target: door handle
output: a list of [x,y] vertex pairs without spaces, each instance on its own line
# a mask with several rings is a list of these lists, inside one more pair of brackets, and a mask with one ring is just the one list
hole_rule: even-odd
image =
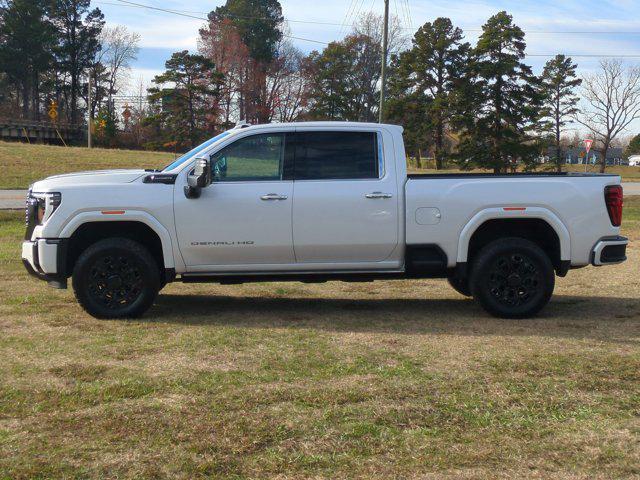
[[365,194],[365,197],[369,199],[378,199],[382,198],[385,199],[392,198],[393,195],[389,193],[377,192],[371,192],[373,193],[369,193]]
[[282,195],[274,193],[271,193],[260,196],[260,199],[264,201],[277,200],[286,200],[288,197],[286,195]]

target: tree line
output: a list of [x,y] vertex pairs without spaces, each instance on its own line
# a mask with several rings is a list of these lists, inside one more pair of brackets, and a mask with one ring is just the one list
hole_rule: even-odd
[[[113,116],[113,98],[126,81],[125,74],[138,52],[139,36],[123,27],[106,27],[101,9],[91,8],[90,0],[0,0],[0,116],[30,120],[49,120],[48,112],[53,104],[59,117],[57,121],[72,124],[84,124],[88,109],[94,118],[100,115]],[[91,82],[93,96],[91,105],[87,107],[89,78]]]
[[[51,4],[26,0],[2,0],[0,32],[0,80],[6,93],[0,100],[0,115],[10,112],[37,119],[43,115],[43,108],[51,98],[60,103],[66,119],[72,123],[82,122],[89,109],[98,124],[98,140],[106,144],[185,150],[242,120],[252,123],[321,120],[377,121],[379,111],[382,19],[371,12],[361,17],[345,37],[307,55],[291,44],[279,0],[230,0],[210,12],[198,35],[198,52],[178,51],[167,60],[164,72],[154,78],[153,85],[143,92],[147,100],[132,108],[124,123],[109,101],[122,86],[119,77],[137,53],[137,35],[125,31],[113,32],[110,40],[100,9],[90,9],[89,0],[53,0]],[[549,60],[538,76],[526,62],[525,34],[503,10],[487,20],[475,45],[465,41],[464,32],[445,17],[423,24],[407,42],[397,19],[390,25],[388,93],[383,114],[384,121],[404,125],[407,151],[420,168],[425,157],[433,160],[437,169],[454,164],[466,168],[482,168],[500,172],[537,167],[540,157],[547,157],[556,170],[563,167],[569,129],[579,125],[595,139],[603,157],[640,115],[640,70],[616,60],[602,60],[599,71],[578,78],[575,61],[560,54]],[[96,101],[86,106],[89,71]]]

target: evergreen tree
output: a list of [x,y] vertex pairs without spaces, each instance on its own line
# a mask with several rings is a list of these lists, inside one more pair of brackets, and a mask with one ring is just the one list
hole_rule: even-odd
[[423,91],[419,91],[413,88],[413,72],[411,68],[411,62],[405,58],[410,52],[403,52],[398,56],[392,56],[389,68],[388,97],[385,103],[385,120],[402,125],[404,129],[405,148],[408,155],[413,155],[416,161],[416,168],[422,168],[422,150],[428,144],[430,131],[428,113],[431,109],[431,99],[426,96]]
[[82,87],[81,82],[84,73],[93,65],[96,54],[101,49],[99,37],[104,24],[104,16],[98,8],[90,10],[90,0],[54,0],[51,12],[51,20],[58,30],[59,44],[56,51],[59,67],[63,76],[68,77],[68,82],[64,90],[68,111],[68,120],[72,123],[78,123],[80,118],[78,108],[78,100],[80,96]]
[[267,73],[271,64],[276,60],[278,44],[282,38],[281,26],[283,21],[282,10],[279,0],[227,0],[225,5],[218,7],[209,14],[209,21],[216,23],[229,22],[237,32],[240,40],[246,48],[250,57],[239,77],[239,103],[240,117],[251,122],[265,123],[269,121],[270,113],[265,107],[268,102],[267,79]]
[[149,100],[156,113],[148,119],[147,124],[154,124],[171,136],[179,148],[192,148],[203,140],[207,133],[207,129],[212,123],[208,117],[214,113],[210,108],[218,92],[221,76],[216,70],[213,62],[202,55],[192,54],[186,50],[173,53],[170,59],[165,63],[166,71],[162,74],[155,77],[153,81],[158,87],[149,88]]
[[309,80],[309,97],[310,107],[308,117],[316,119],[363,121],[375,121],[378,109],[379,97],[377,86],[379,80],[381,63],[379,46],[368,35],[353,34],[346,37],[343,41],[330,43],[321,53],[315,51],[310,54],[308,61],[307,76]]
[[632,138],[629,144],[625,150],[625,151],[624,155],[627,156],[636,155],[640,154],[640,133]]
[[428,103],[423,103],[423,107],[428,109],[427,116],[433,142],[433,155],[438,169],[442,168],[445,155],[445,133],[453,116],[453,111],[451,102],[456,83],[467,65],[470,48],[469,43],[463,43],[463,33],[461,29],[453,26],[451,20],[447,18],[438,18],[432,23],[428,22],[419,28],[413,39],[413,48],[399,59],[408,64],[399,71],[405,71],[409,86],[419,97],[431,99]]
[[553,155],[555,166],[558,172],[562,172],[562,162],[561,137],[564,128],[570,120],[578,111],[579,97],[575,95],[575,90],[583,81],[575,76],[577,65],[572,63],[572,59],[560,54],[546,63],[541,79],[541,85],[544,102],[542,113],[544,120],[542,127],[547,131],[551,132],[553,139]]
[[250,55],[255,61],[267,64],[275,58],[277,44],[282,37],[281,26],[283,21],[282,10],[279,0],[227,0],[224,6],[217,7],[209,16],[218,20],[227,19],[235,26],[242,40],[249,50]]
[[47,3],[30,0],[13,0],[0,7],[0,70],[6,77],[6,82],[15,88],[16,103],[21,103],[22,117],[27,118],[39,119],[40,112],[41,74],[51,68],[53,57],[52,52],[55,42],[55,30],[47,18]]
[[496,173],[514,170],[517,160],[530,167],[539,151],[532,135],[538,121],[542,100],[539,90],[539,84],[530,67],[523,63],[526,45],[523,31],[512,22],[512,17],[503,11],[490,18],[484,26],[466,73],[464,85],[456,93],[457,109],[456,124],[463,134],[459,147],[459,154],[463,167],[469,168],[476,167],[492,169]]

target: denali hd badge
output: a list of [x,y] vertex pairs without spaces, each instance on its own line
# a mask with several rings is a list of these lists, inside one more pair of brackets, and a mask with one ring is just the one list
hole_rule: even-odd
[[191,246],[244,246],[253,245],[255,241],[236,241],[238,242],[233,241],[229,242],[223,241],[213,241],[211,242],[191,242]]

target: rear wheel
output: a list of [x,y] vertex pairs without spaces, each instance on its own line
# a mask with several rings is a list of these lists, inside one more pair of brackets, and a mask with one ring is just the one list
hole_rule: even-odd
[[474,297],[487,312],[502,318],[524,318],[534,316],[547,304],[553,292],[555,283],[555,275],[552,263],[544,251],[534,243],[524,239],[514,237],[494,241],[483,248],[478,254],[473,262],[470,285]]
[[153,257],[146,248],[134,241],[123,238],[108,238],[91,245],[79,257],[74,267],[72,282],[76,298],[85,311],[96,318],[132,318],[141,316],[153,303],[160,288],[161,281],[158,267]]

